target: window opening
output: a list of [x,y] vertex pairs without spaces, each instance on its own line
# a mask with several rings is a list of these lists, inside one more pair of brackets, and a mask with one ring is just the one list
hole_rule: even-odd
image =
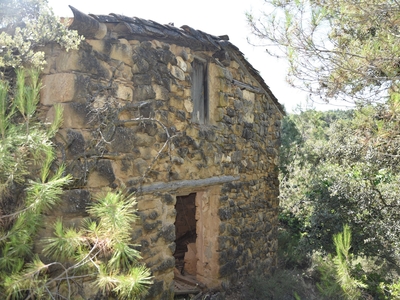
[[192,121],[196,123],[203,124],[207,123],[209,115],[208,111],[209,109],[208,97],[207,74],[207,63],[198,59],[194,59],[192,63],[192,67],[193,71],[192,74],[192,94],[193,106]]

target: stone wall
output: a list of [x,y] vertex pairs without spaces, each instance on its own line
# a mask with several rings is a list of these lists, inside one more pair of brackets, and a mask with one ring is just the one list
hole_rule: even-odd
[[[259,268],[269,272],[276,266],[278,195],[277,157],[281,113],[266,94],[238,86],[237,82],[260,88],[258,83],[237,60],[233,59],[223,65],[208,52],[193,51],[189,48],[156,41],[136,41],[106,37],[100,40],[86,40],[79,51],[66,52],[54,45],[47,46],[48,64],[42,76],[44,86],[41,96],[41,111],[43,118],[52,119],[56,102],[64,108],[64,122],[57,139],[59,158],[67,163],[68,170],[74,177],[74,189],[64,195],[64,203],[58,214],[62,214],[65,222],[76,224],[84,217],[84,208],[93,195],[105,189],[114,189],[124,186],[137,193],[140,220],[132,232],[132,239],[140,245],[144,262],[150,267],[156,279],[148,298],[167,299],[172,298],[174,270],[176,196],[196,193],[197,223],[198,279],[209,287],[221,286],[226,289],[247,273]],[[191,97],[191,82],[192,62],[196,56],[207,61],[208,67],[209,121],[203,125],[192,123],[193,103]]]

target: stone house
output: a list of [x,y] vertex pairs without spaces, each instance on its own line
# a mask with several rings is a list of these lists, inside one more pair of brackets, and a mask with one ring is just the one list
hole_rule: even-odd
[[64,221],[72,224],[80,220],[93,194],[105,189],[113,189],[124,186],[136,193],[140,221],[132,231],[132,238],[140,247],[144,262],[150,267],[155,278],[148,297],[152,299],[168,299],[182,288],[179,283],[187,274],[192,276],[185,282],[196,281],[203,288],[228,288],[257,268],[269,273],[276,267],[278,199],[279,187],[277,166],[280,141],[280,121],[283,115],[283,109],[256,70],[248,63],[239,49],[230,43],[228,36],[213,36],[187,26],[162,25],[152,21],[118,15],[86,15],[71,7],[75,16],[70,27],[86,37],[79,50],[66,52],[56,45],[49,45],[46,49],[48,63],[43,73],[43,88],[41,94],[41,109],[43,118],[51,119],[54,113],[53,104],[60,103],[64,109],[64,122],[57,140],[60,151],[60,158],[67,162],[69,172],[74,176],[76,188],[65,192],[60,210]]

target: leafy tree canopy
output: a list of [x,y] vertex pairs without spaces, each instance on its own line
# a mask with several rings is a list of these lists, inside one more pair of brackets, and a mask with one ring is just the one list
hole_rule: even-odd
[[45,0],[0,0],[0,75],[4,75],[5,71],[18,67],[42,68],[45,63],[44,52],[39,48],[47,43],[55,42],[68,49],[77,49],[82,37],[78,36],[77,31],[69,31],[55,16]]
[[400,201],[398,200],[400,175],[400,140],[394,136],[389,139],[385,135],[397,130],[398,122],[397,117],[389,114],[386,108],[369,106],[352,111],[320,112],[312,110],[290,115],[283,122],[281,161],[281,181],[280,194],[282,211],[286,215],[290,215],[300,221],[302,237],[302,247],[308,251],[322,250],[333,253],[332,236],[341,230],[343,224],[349,224],[354,231],[354,240],[353,249],[355,253],[382,257],[399,266],[400,254],[400,245],[398,240],[400,224]]
[[248,20],[256,38],[267,42],[267,50],[270,54],[287,59],[290,67],[288,77],[293,85],[309,91],[312,97],[328,102],[339,100],[351,101],[359,106],[347,116],[343,113],[308,111],[289,116],[283,123],[283,139],[281,155],[281,197],[283,206],[297,217],[304,221],[305,235],[314,249],[331,245],[332,234],[339,231],[343,224],[349,224],[354,230],[355,250],[370,255],[377,255],[399,260],[397,237],[400,217],[397,212],[400,204],[397,199],[400,176],[399,129],[400,120],[399,39],[400,12],[396,0],[266,0],[267,8],[260,16],[248,14]]
[[1,8],[0,14],[1,26],[2,28],[7,27],[30,20],[35,19],[39,16],[41,6],[43,6],[44,2],[40,0],[1,0],[0,3]]
[[261,15],[248,14],[248,21],[256,38],[253,43],[267,45],[267,52],[275,56],[287,58],[289,63],[288,80],[291,84],[310,92],[312,97],[321,101],[343,100],[355,103],[371,103],[384,102],[391,97],[398,97],[400,86],[399,77],[400,66],[399,62],[400,52],[400,16],[399,3],[394,0],[265,0],[267,8]]
[[[292,85],[307,91],[313,101],[335,103],[345,101],[355,104],[354,111],[321,112],[310,110],[286,116],[282,124],[282,142],[280,166],[281,176],[280,196],[281,202],[281,220],[286,232],[292,234],[291,239],[285,237],[290,251],[284,252],[288,263],[302,265],[292,256],[304,253],[336,253],[338,258],[331,260],[331,268],[319,268],[324,282],[329,281],[339,285],[345,299],[359,299],[367,293],[377,299],[397,299],[400,269],[400,213],[399,189],[400,175],[400,64],[399,31],[400,17],[399,2],[391,0],[265,0],[266,10],[258,15],[248,13],[248,21],[254,33],[252,43],[266,46],[269,54],[286,59],[289,63],[288,80]],[[337,248],[340,243],[337,234],[346,223],[352,230],[351,252],[359,257],[363,256],[376,261],[372,273],[359,265],[355,268],[351,267],[353,259],[342,259],[350,249],[350,243],[341,250],[333,247],[332,237]],[[327,299],[336,298],[338,289],[332,285],[321,284],[323,290],[333,292]]]

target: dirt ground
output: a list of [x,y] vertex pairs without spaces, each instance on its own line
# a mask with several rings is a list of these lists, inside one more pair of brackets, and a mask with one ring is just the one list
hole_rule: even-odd
[[[252,300],[245,296],[243,290],[243,284],[239,283],[236,287],[231,289],[227,291],[208,291],[202,292],[196,295],[183,295],[177,296],[176,295],[175,300],[246,300]],[[261,299],[256,299],[259,300]]]

